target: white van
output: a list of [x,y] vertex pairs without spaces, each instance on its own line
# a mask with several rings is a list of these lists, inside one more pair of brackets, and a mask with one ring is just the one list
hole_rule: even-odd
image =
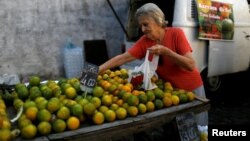
[[[229,74],[248,70],[250,65],[250,21],[249,0],[214,0],[214,1],[232,4],[234,17],[234,36],[232,41],[216,40],[202,40],[198,38],[198,29],[199,25],[197,16],[198,14],[197,9],[196,0],[131,0],[128,16],[128,20],[126,25],[127,31],[127,37],[125,43],[127,49],[139,38],[140,34],[134,18],[135,13],[136,9],[145,3],[150,2],[157,4],[163,11],[168,21],[168,26],[178,27],[183,29],[193,49],[193,54],[204,81],[205,89],[209,91],[215,91],[219,89],[221,84],[220,76],[225,74]],[[131,65],[136,65],[141,62],[137,61],[138,62],[132,62]]]

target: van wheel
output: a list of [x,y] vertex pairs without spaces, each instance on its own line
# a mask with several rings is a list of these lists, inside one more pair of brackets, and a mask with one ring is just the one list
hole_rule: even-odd
[[204,86],[206,93],[206,97],[210,99],[217,98],[218,98],[219,94],[219,92],[222,86],[222,82],[223,82],[221,77],[219,76],[207,77],[207,72],[208,72],[206,68],[205,70],[203,70],[201,74],[204,85]]

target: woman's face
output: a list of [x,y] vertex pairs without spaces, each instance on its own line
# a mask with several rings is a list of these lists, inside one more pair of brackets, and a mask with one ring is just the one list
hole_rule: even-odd
[[138,22],[141,29],[144,35],[148,38],[152,40],[158,40],[159,36],[159,29],[163,28],[162,27],[158,25],[152,17],[148,16],[141,16],[139,17],[138,18]]

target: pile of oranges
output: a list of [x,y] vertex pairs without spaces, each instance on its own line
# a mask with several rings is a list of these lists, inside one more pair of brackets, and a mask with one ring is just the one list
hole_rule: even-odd
[[136,89],[132,84],[128,82],[128,70],[122,69],[113,71],[108,70],[103,73],[98,75],[96,84],[91,93],[87,93],[83,90],[81,90],[79,79],[75,78],[66,79],[64,78],[57,81],[49,80],[45,82],[41,82],[41,79],[37,76],[31,76],[28,85],[21,83],[16,85],[15,88],[16,97],[13,101],[13,106],[17,111],[23,106],[23,112],[17,122],[17,129],[19,129],[21,133],[21,138],[26,139],[32,139],[38,136],[47,135],[53,133],[60,133],[69,130],[75,130],[86,125],[90,125],[92,124],[99,125],[105,123],[112,122],[116,120],[123,120],[127,118],[169,107],[194,100],[194,93],[183,90],[174,89],[170,83],[157,78],[152,79],[153,82],[157,84],[158,88],[148,90]]

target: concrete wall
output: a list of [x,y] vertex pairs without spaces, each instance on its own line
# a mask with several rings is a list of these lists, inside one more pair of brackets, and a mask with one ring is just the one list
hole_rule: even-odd
[[[67,37],[72,37],[73,42],[77,45],[81,47],[83,46],[83,40],[102,39],[106,40],[110,58],[121,52],[121,48],[124,38],[124,33],[113,13],[106,0],[0,0],[0,71],[0,75],[6,74],[18,74],[23,80],[29,76],[35,74],[39,75],[44,79],[55,79],[60,77],[64,77],[64,70],[63,66],[62,53],[61,49],[64,47]],[[119,16],[124,23],[127,18],[129,0],[110,0]]]

